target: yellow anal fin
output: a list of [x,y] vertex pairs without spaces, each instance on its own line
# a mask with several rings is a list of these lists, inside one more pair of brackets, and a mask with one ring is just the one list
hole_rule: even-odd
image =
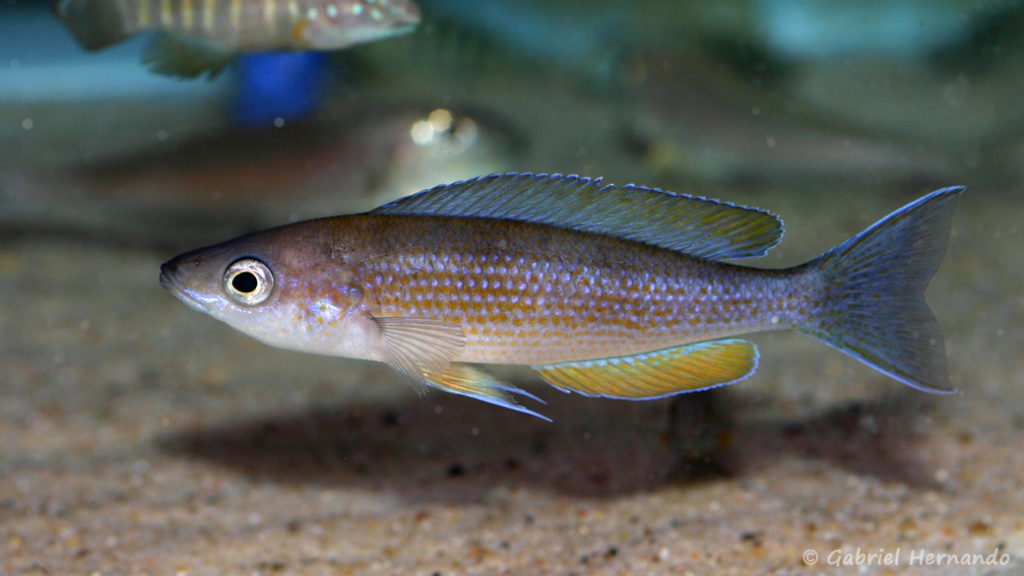
[[549,421],[550,419],[517,403],[512,394],[521,395],[543,403],[540,399],[519,388],[501,382],[486,373],[464,364],[451,364],[445,368],[435,371],[424,371],[423,375],[428,385],[447,392],[465,396],[534,416]]
[[574,392],[589,396],[637,400],[658,398],[722,386],[742,380],[756,371],[758,360],[757,347],[752,343],[738,338],[695,343],[636,355],[555,364],[533,367],[548,383],[566,392]]

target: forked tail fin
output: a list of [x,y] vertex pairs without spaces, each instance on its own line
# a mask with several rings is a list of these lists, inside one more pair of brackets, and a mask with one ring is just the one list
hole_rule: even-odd
[[953,393],[957,391],[949,382],[942,334],[936,321],[924,300],[924,291],[939,265],[948,243],[953,208],[964,187],[951,187],[935,191],[895,211],[856,236],[807,264],[818,270],[824,283],[817,313],[798,330],[819,340],[918,390],[934,393]]

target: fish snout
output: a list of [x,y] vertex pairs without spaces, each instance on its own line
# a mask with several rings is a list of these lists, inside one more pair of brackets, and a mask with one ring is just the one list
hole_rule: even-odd
[[215,305],[217,299],[216,295],[200,286],[195,285],[195,273],[192,268],[197,262],[179,257],[162,264],[159,278],[161,286],[170,292],[177,298],[194,310],[205,313],[210,313],[211,307]]
[[176,260],[172,260],[162,264],[159,279],[162,287],[172,292],[178,292],[182,289],[176,280],[178,266]]

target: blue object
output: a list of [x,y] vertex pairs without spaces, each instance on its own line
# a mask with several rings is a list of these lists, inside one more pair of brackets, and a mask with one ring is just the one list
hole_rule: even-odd
[[834,59],[850,57],[916,58],[964,40],[972,24],[965,12],[971,3],[937,2],[926,0],[861,0],[857,2],[838,0],[793,1],[789,0],[759,0],[754,11],[764,42],[775,51],[795,60]]
[[315,111],[320,101],[327,72],[327,56],[319,52],[272,52],[241,55],[239,66],[239,80],[234,106],[234,115],[237,123],[249,129],[303,118]]

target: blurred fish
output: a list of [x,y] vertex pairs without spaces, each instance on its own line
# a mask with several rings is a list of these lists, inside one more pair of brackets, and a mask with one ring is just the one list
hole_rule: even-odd
[[854,4],[840,0],[821,0],[814,2],[793,2],[785,0],[753,0],[747,17],[755,22],[754,34],[768,49],[794,61],[820,59],[837,61],[845,58],[895,60],[926,57],[938,51],[963,42],[969,38],[972,26],[986,17],[999,16],[1020,6],[1016,0],[993,0],[982,2],[971,0],[948,0],[941,2],[926,0],[862,0]]
[[261,232],[182,255],[162,265],[160,283],[189,306],[271,345],[307,352],[382,361],[419,383],[537,416],[514,400],[513,393],[534,397],[473,367],[472,363],[528,364],[553,387],[586,395],[637,400],[658,398],[735,383],[753,374],[759,358],[755,344],[733,336],[759,331],[794,330],[810,335],[908,385],[926,392],[951,393],[941,333],[922,296],[946,249],[953,206],[963,188],[943,188],[901,208],[852,239],[802,266],[781,270],[746,268],[725,261],[763,255],[782,239],[782,221],[765,211],[635,186],[617,187],[577,176],[506,174],[439,186],[360,215],[314,220]]
[[510,2],[499,0],[421,0],[421,4],[430,12],[435,32],[439,23],[443,27],[458,27],[477,34],[519,58],[532,59],[532,72],[537,71],[537,63],[542,63],[544,68],[556,68],[573,71],[584,77],[602,81],[614,79],[622,52],[636,39],[630,39],[627,28],[634,10],[621,6],[598,6],[591,4],[567,10],[561,2]]
[[792,102],[782,101],[742,81],[728,76],[684,52],[648,56],[638,62],[636,94],[641,109],[624,131],[626,145],[639,150],[651,170],[678,176],[726,182],[775,182],[788,188],[844,178],[869,181],[930,182],[950,177],[959,159],[934,142],[910,142],[888,133],[871,133],[810,111],[793,110]]
[[216,228],[222,234],[235,234],[287,220],[299,220],[327,213],[367,210],[440,181],[463,179],[484,172],[507,170],[525,145],[522,135],[504,118],[485,109],[469,107],[433,108],[405,102],[353,107],[337,115],[253,130],[233,129],[108,159],[79,164],[60,172],[50,167],[45,173],[0,165],[0,229],[56,229],[64,233],[83,232],[111,240],[130,238],[132,243],[203,242],[211,238],[192,236]]
[[240,52],[312,50],[334,50],[410,32],[420,21],[419,10],[412,0],[58,0],[55,11],[81,45],[88,50],[101,49],[138,33],[150,31],[163,32],[149,46],[143,58],[158,73],[175,76],[194,77],[206,72],[213,78]]

